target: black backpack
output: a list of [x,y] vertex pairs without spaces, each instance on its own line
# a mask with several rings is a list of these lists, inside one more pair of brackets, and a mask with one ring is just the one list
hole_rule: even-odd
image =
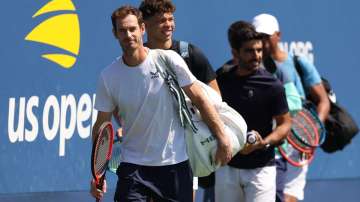
[[[334,99],[330,99],[330,97],[335,96],[335,94],[331,87],[331,86],[328,80],[322,77],[322,82],[326,91],[329,95],[330,105],[330,111],[328,117],[325,122],[326,133],[327,133],[325,140],[321,147],[325,152],[330,153],[336,152],[336,151],[344,149],[345,146],[349,144],[356,134],[358,133],[359,129],[357,124],[348,111],[341,106]],[[295,67],[301,79],[302,84],[304,85],[302,67],[299,61],[298,56],[294,56],[294,61]],[[311,101],[311,98],[307,98]]]

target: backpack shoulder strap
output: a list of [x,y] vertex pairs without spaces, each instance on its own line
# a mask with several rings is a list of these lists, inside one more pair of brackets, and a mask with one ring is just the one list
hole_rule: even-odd
[[187,125],[195,132],[198,130],[191,118],[191,114],[186,104],[186,100],[185,94],[179,84],[176,75],[168,61],[165,55],[165,51],[164,50],[156,49],[157,50],[153,50],[153,54],[151,55],[155,63],[156,68],[159,72],[162,78],[163,78],[171,93],[175,98],[177,102],[178,109],[178,113],[180,120],[182,126],[185,127],[185,125]]
[[[172,68],[167,59],[165,55],[165,50],[157,49],[155,51],[154,49],[155,56],[153,56],[154,60],[154,62],[159,63],[161,64],[156,65],[158,69],[162,70],[160,71],[162,72],[166,72],[171,75],[174,79],[178,79],[177,78],[175,71]],[[163,69],[164,68],[166,69]]]
[[184,58],[184,59],[189,57],[189,43],[185,41],[179,41],[179,48],[181,57]]
[[[164,79],[166,78],[166,70],[162,68],[167,65],[164,65],[165,61],[165,59],[163,59],[163,55],[162,55],[160,50],[156,49],[154,49],[150,52],[152,53],[149,52],[149,53],[153,59],[153,60],[155,64],[155,66],[157,70]],[[159,59],[160,57],[160,61]]]

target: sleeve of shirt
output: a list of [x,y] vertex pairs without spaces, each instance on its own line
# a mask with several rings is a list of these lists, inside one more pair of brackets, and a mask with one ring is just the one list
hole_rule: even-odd
[[96,94],[95,102],[95,106],[94,106],[96,110],[104,112],[111,112],[114,110],[115,106],[115,105],[112,98],[111,98],[109,89],[107,88],[102,72],[98,80]]
[[288,76],[288,72],[286,70],[285,72],[283,68],[278,68],[276,72],[275,71],[275,76],[281,81],[284,87],[287,101],[288,107],[290,111],[296,111],[301,110],[302,106],[302,104],[301,97],[296,88],[295,83],[290,80],[290,76]]
[[196,78],[201,81],[205,83],[208,83],[216,78],[216,74],[212,67],[207,58],[202,52],[200,49],[195,46],[191,44],[189,44],[189,62],[190,68]]
[[274,85],[274,87],[272,91],[271,90],[272,100],[270,101],[270,105],[273,111],[272,112],[273,116],[277,116],[288,112],[289,111],[287,101],[284,87],[280,85]]
[[275,77],[281,81],[284,85],[291,82],[290,77],[284,72],[280,69],[278,68],[276,72],[274,73]]
[[298,92],[293,82],[289,82],[289,83],[284,84],[285,91],[288,107],[290,112],[294,112],[298,111],[302,109],[302,102],[301,97]]
[[303,69],[304,83],[305,81],[304,87],[307,88],[318,84],[321,83],[321,79],[320,75],[317,70],[315,66],[311,63],[304,57],[299,57],[299,62],[301,66]]
[[190,71],[187,65],[181,56],[174,51],[170,50],[167,50],[166,52],[168,61],[171,66],[172,70],[174,71],[177,77],[178,82],[181,88],[182,87],[183,87],[191,84],[197,80],[193,74]]

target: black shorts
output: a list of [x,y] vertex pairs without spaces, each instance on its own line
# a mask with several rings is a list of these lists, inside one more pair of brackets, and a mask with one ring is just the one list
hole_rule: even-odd
[[174,165],[160,166],[144,166],[127,163],[121,163],[117,171],[118,179],[117,185],[114,198],[114,201],[119,202],[147,202],[151,200],[158,202],[192,202],[192,194],[193,190],[192,187],[193,177],[188,160]]

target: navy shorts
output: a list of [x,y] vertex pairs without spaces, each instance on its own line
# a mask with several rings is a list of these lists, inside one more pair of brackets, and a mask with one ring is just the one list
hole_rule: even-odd
[[192,202],[192,193],[193,191],[192,186],[193,178],[190,166],[188,160],[174,165],[160,166],[144,166],[128,163],[121,163],[117,171],[118,179],[114,199],[115,202],[147,202],[151,200],[158,202]]

